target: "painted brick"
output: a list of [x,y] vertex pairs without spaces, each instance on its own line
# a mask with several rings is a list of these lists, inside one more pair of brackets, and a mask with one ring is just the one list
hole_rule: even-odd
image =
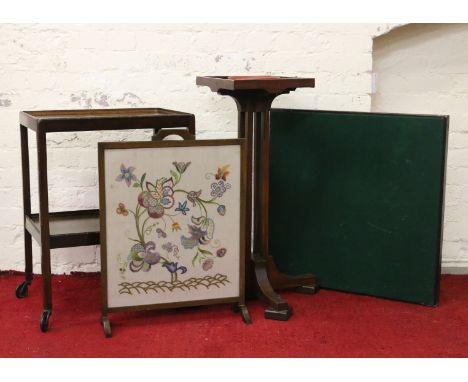
[[468,37],[468,26],[464,24],[424,25],[415,24],[392,30],[389,34],[377,38],[374,42],[374,70],[377,74],[377,92],[372,101],[372,111],[393,111],[414,113],[443,114],[450,116],[450,131],[449,136],[447,166],[443,255],[443,267],[458,268],[468,271],[468,111],[468,56],[465,48]]
[[[287,107],[369,111],[371,106],[372,38],[393,28],[395,24],[278,24],[240,25],[220,24],[164,25],[138,24],[134,25],[94,24],[89,25],[1,24],[0,30],[0,121],[2,128],[0,144],[0,241],[8,254],[0,256],[0,269],[24,269],[22,240],[21,193],[18,117],[19,110],[44,109],[127,107],[157,106],[196,113],[198,138],[218,138],[235,137],[237,129],[237,116],[235,104],[230,98],[219,96],[195,85],[195,76],[206,74],[273,74],[313,76],[317,79],[317,89],[302,89],[274,100],[274,107]],[[106,141],[149,139],[151,132],[137,132],[130,130],[121,132],[53,134],[48,135],[50,196],[50,210],[62,210],[98,207],[96,141]],[[54,273],[99,270],[99,249],[95,247],[79,247],[54,251],[52,267]],[[449,205],[457,206],[464,197],[466,173],[454,171],[447,192]],[[460,151],[451,156],[451,164],[465,161],[464,151],[468,146],[463,131],[468,130],[460,124],[456,134],[451,135],[450,145]],[[35,138],[30,133],[31,159],[32,209],[37,210],[37,188]],[[467,246],[462,244],[459,249],[448,249],[451,258],[461,258]],[[40,272],[39,247],[34,243],[34,272]],[[453,87],[463,92],[463,77],[453,78]],[[455,210],[451,214],[454,221],[461,218]],[[448,101],[443,107],[451,110]]]

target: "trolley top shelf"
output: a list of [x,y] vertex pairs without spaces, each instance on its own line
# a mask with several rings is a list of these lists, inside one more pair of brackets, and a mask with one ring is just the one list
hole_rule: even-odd
[[20,124],[35,131],[52,132],[90,131],[109,130],[136,129],[149,129],[161,127],[186,127],[195,123],[195,118],[193,114],[182,112],[158,108],[123,108],[121,109],[94,109],[72,110],[24,111],[20,112]]

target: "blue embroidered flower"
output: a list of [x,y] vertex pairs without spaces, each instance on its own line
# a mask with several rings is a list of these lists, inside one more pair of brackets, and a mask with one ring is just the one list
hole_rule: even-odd
[[187,206],[187,201],[184,201],[184,203],[179,202],[178,205],[178,207],[174,210],[181,212],[184,216],[190,210]]
[[226,206],[224,205],[219,205],[217,208],[217,213],[218,211],[219,215],[224,216],[226,212]]
[[123,163],[122,165],[121,163],[120,170],[120,174],[116,177],[116,181],[120,182],[124,180],[129,188],[130,186],[132,181],[137,181],[137,177],[132,173],[135,171],[135,167],[129,166],[131,167],[126,168]]
[[187,268],[184,266],[178,266],[178,263],[176,262],[168,262],[162,265],[171,273],[177,273],[180,269],[181,273],[182,274],[183,274],[187,272]]

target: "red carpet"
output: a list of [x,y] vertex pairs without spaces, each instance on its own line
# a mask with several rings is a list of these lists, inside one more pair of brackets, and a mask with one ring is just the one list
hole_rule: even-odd
[[254,324],[246,325],[225,305],[168,311],[116,314],[111,315],[113,338],[105,339],[99,322],[100,302],[100,285],[98,275],[54,276],[54,306],[49,332],[45,334],[39,331],[39,317],[42,310],[41,283],[40,277],[35,277],[28,298],[17,300],[14,293],[16,285],[22,281],[23,275],[0,274],[0,320],[2,327],[0,338],[0,357],[7,357],[387,357],[468,357],[468,276],[443,276],[442,281],[441,303],[438,309],[362,296],[323,290],[312,296],[288,292],[282,294],[294,307],[295,313],[287,323],[263,319],[264,305],[257,301],[248,304]]

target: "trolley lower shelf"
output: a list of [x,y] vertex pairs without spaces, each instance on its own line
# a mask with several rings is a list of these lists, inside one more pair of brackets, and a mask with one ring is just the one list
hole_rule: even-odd
[[[69,211],[49,213],[50,249],[57,248],[96,245],[100,243],[100,234],[99,211],[97,208],[92,210]],[[41,234],[39,214],[25,215],[25,225],[27,230],[38,243],[41,244]]]

